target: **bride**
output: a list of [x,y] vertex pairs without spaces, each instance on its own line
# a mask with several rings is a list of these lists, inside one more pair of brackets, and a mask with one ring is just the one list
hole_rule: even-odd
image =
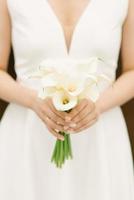
[[[134,200],[134,176],[132,154],[127,130],[120,106],[133,98],[134,92],[134,0],[48,0],[22,0],[0,0],[0,98],[10,103],[9,104],[2,118],[0,125],[0,200],[7,200],[83,200]],[[110,86],[101,93],[99,99],[95,102],[89,99],[84,99],[68,113],[57,111],[50,97],[43,100],[39,98],[37,93],[36,84],[29,85],[28,83],[24,83],[24,76],[37,67],[41,61],[48,58],[55,59],[75,59],[79,62],[80,59],[87,59],[93,56],[97,56],[116,63],[116,66],[107,66],[104,70],[114,75],[114,83],[112,88]],[[57,169],[50,161],[50,157],[56,137],[60,140],[64,140],[64,136],[61,135],[59,131],[69,131],[72,141],[72,145],[74,153],[74,159],[67,161],[62,169]],[[17,76],[15,81],[7,72],[8,62],[11,44],[13,47],[15,59],[15,69]],[[115,75],[117,67],[119,51],[121,51],[122,67],[122,75],[115,81]]]

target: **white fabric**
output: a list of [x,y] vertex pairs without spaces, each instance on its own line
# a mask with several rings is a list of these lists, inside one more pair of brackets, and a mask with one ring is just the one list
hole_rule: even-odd
[[[126,125],[120,107],[116,107],[101,115],[99,121],[90,128],[86,129],[80,134],[71,135],[74,159],[66,162],[62,170],[55,167],[50,161],[55,142],[55,138],[51,135],[39,117],[33,111],[22,106],[10,103],[5,112],[0,125],[0,199],[3,200],[134,200],[134,180],[132,154]],[[48,58],[53,59],[59,58],[76,59],[87,59],[92,56],[97,56],[115,62],[116,66],[106,66],[108,71],[115,75],[120,47],[122,31],[122,26],[126,16],[128,7],[128,0],[91,0],[80,19],[75,29],[69,53],[68,54],[62,28],[52,9],[46,0],[8,0],[7,2],[12,24],[12,40],[15,56],[15,69],[19,80],[23,82],[23,78],[36,68],[41,61]],[[35,82],[31,87],[36,87]],[[27,87],[31,86],[27,83]]]

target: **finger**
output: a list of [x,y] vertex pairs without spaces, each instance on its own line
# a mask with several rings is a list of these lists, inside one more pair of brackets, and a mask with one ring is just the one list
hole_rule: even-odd
[[[74,129],[72,130],[71,128],[70,133],[75,134],[81,132],[86,129],[91,127],[92,125],[96,123],[97,120],[95,119],[91,121],[87,124],[75,130]],[[72,132],[71,133],[71,131],[72,131]]]
[[64,136],[63,136],[60,134],[55,130],[54,130],[48,126],[47,125],[47,129],[51,132],[50,133],[56,137],[58,139],[63,141],[64,140]]
[[[74,132],[82,128],[83,127],[84,127],[89,124],[90,124],[90,122],[95,120],[95,122],[98,118],[98,117],[95,112],[92,113],[87,115],[83,120],[79,121],[75,127],[74,128],[72,126],[71,131],[72,129],[72,127]],[[70,128],[68,128],[67,131],[70,131]]]
[[63,137],[60,133],[59,135],[59,131],[57,130],[52,129],[50,126],[49,127],[47,121],[50,119],[46,116],[43,115],[45,114],[42,114],[41,112],[39,113],[38,114],[40,118],[43,122],[43,124],[44,122],[47,128],[50,132],[52,134],[57,138],[63,140],[64,140],[64,135]]
[[86,117],[92,113],[95,107],[96,106],[92,106],[89,104],[85,106],[72,120],[72,122],[77,123],[78,123]]
[[72,109],[70,113],[69,112],[67,118],[66,116],[66,121],[69,121],[69,116],[71,121],[76,115],[78,115],[79,112],[83,109],[84,109],[84,107],[88,104],[88,100],[86,99],[81,100],[73,109]]
[[92,112],[94,113],[89,114],[84,118],[83,119],[83,120],[79,121],[79,124],[78,122],[75,128],[74,127],[74,131],[75,131],[87,125],[92,121],[94,120],[98,120],[97,119],[96,113]]
[[56,110],[56,108],[54,106],[51,98],[48,98],[47,100],[48,104],[53,112],[60,118],[65,121],[65,118],[67,114],[66,112]]
[[45,115],[42,113],[40,113],[40,117],[43,121],[43,123],[44,121],[46,125],[51,127],[52,129],[56,129],[60,131],[63,131],[64,129],[65,128],[61,125],[56,124],[55,122],[46,115]]
[[90,127],[95,123],[97,122],[97,119],[93,119],[95,120],[90,121],[89,124],[84,125],[86,126],[83,126],[80,128],[76,130],[73,130],[77,133],[80,132]]
[[42,112],[43,114],[48,116],[50,118],[57,124],[64,125],[65,123],[65,121],[53,112],[51,108],[50,107],[46,107],[46,105],[44,109]]
[[47,118],[46,116],[45,121],[47,125],[48,126],[55,130],[56,129],[58,131],[62,131],[60,132],[64,131],[64,127],[60,125],[57,124],[48,117]]

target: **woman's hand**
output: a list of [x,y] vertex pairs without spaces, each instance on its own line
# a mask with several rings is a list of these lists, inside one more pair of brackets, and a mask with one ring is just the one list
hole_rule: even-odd
[[64,131],[65,121],[65,119],[66,113],[64,112],[57,111],[54,106],[51,99],[49,98],[44,99],[46,100],[39,99],[41,98],[36,97],[36,100],[33,106],[33,109],[45,124],[49,131],[57,138],[61,140],[64,140],[64,135],[63,137],[60,133],[59,135],[59,131]]
[[98,119],[99,115],[99,112],[96,107],[95,103],[88,99],[84,99],[74,108],[73,108],[66,118],[66,122],[68,122],[68,126],[70,122],[74,124],[74,128],[64,127],[69,133],[69,131],[73,133],[77,133],[82,131],[88,128],[94,124]]

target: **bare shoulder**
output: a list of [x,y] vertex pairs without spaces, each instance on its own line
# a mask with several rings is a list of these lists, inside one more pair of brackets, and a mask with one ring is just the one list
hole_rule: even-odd
[[[4,12],[4,11],[8,11],[7,4],[7,0],[0,0],[0,11]],[[0,13],[1,13],[2,12],[0,12]]]
[[0,0],[0,69],[6,69],[9,55],[10,50],[11,36],[11,25],[10,18],[7,5],[7,1],[5,0]]
[[134,11],[133,13],[134,9],[134,0],[127,0],[128,2],[128,9],[127,20],[130,16],[134,15]]
[[0,0],[0,30],[1,32],[3,29],[3,32],[5,27],[10,25],[10,18],[7,4],[7,0]]
[[128,0],[128,10],[127,15],[125,21],[123,25],[123,30],[122,41],[121,50],[121,54],[123,69],[124,72],[130,70],[134,70],[134,0]]

